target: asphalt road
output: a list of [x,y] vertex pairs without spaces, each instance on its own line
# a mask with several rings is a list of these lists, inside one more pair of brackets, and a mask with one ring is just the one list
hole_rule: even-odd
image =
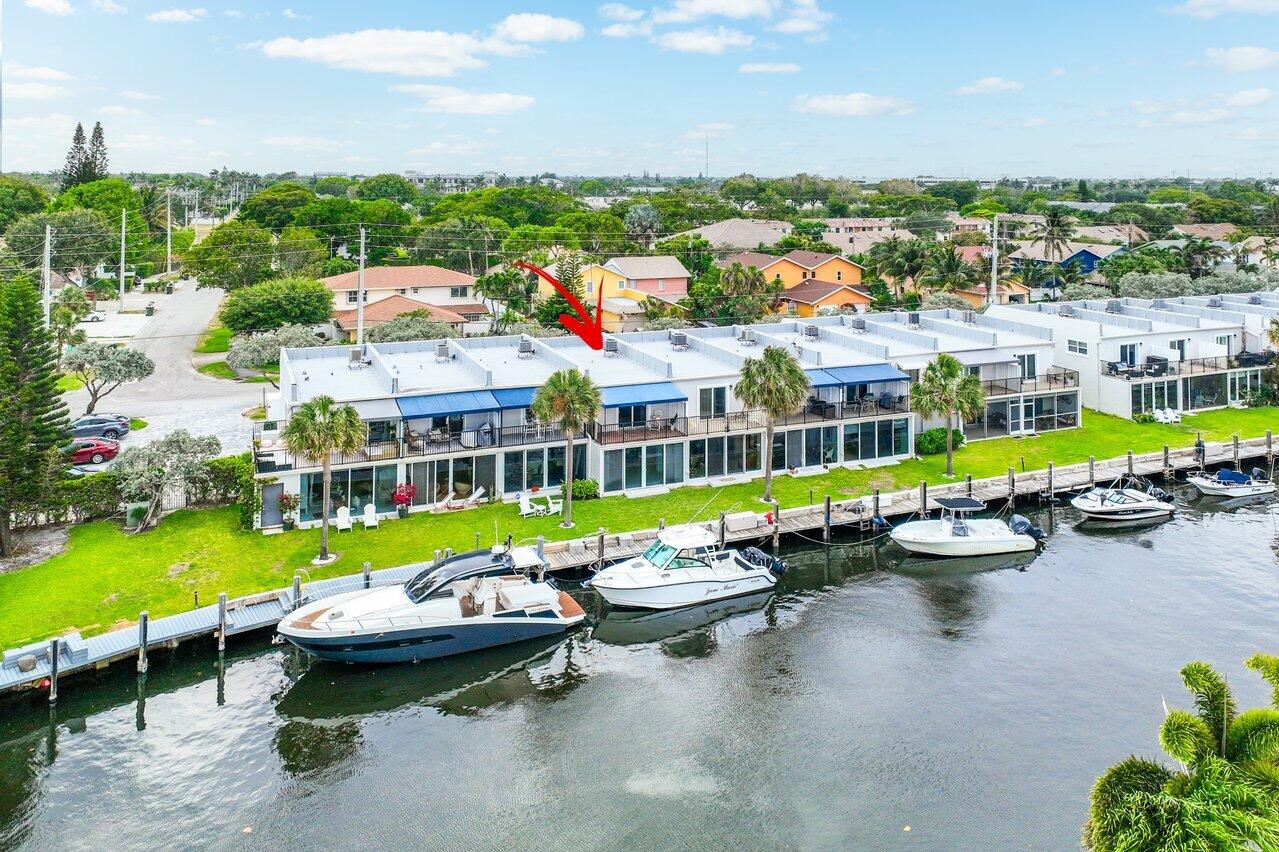
[[[252,423],[242,415],[245,410],[262,403],[264,387],[270,392],[270,385],[246,384],[208,377],[197,372],[192,363],[193,349],[215,312],[223,295],[221,290],[196,288],[194,280],[187,280],[127,345],[146,353],[155,363],[155,373],[143,381],[121,386],[99,401],[98,410],[146,419],[149,426],[125,438],[124,447],[151,442],[181,428],[200,435],[211,434],[220,438],[224,455],[242,452],[249,448]],[[80,415],[89,401],[87,392],[82,389],[65,395],[72,417]]]

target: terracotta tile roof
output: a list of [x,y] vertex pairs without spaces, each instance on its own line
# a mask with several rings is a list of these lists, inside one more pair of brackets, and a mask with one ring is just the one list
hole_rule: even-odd
[[659,279],[690,278],[690,273],[675,256],[628,256],[612,258],[605,263],[604,267],[631,280],[640,279]]
[[[368,267],[365,271],[365,290],[396,289],[418,287],[473,286],[476,279],[467,274],[431,265],[387,266]],[[328,289],[337,291],[354,290],[358,288],[358,272],[350,272],[321,279]]]
[[815,304],[841,290],[846,290],[868,299],[872,298],[866,289],[859,286],[833,282],[828,282],[810,278],[806,278],[795,286],[784,291],[781,295],[781,299],[809,304]]
[[759,252],[746,251],[723,258],[715,263],[719,268],[726,269],[734,263],[739,263],[747,267],[755,267],[763,270],[782,259],[779,257]]
[[[1085,243],[1070,241],[1061,249],[1059,258],[1054,257],[1054,262],[1064,261],[1081,251],[1088,251],[1100,258],[1105,258],[1114,253],[1122,250],[1123,246]],[[1046,247],[1043,242],[1033,243],[1018,243],[1018,247],[1010,252],[1009,256],[1018,259],[1025,259],[1048,262]]]
[[[370,302],[364,307],[364,322],[366,327],[383,323],[404,314],[419,311],[426,311],[432,320],[456,325],[466,322],[464,317],[450,309],[413,300],[402,296],[395,295],[382,299]],[[354,328],[357,323],[357,309],[334,312],[334,322],[344,328]]]
[[808,269],[812,269],[839,256],[836,255],[796,249],[787,253],[784,258],[796,264]]
[[793,225],[787,221],[733,218],[692,229],[675,235],[698,234],[704,237],[716,248],[727,248],[750,249],[762,244],[771,245],[792,231]]
[[1200,223],[1196,224],[1185,224],[1177,225],[1171,230],[1196,239],[1205,238],[1213,240],[1225,240],[1229,234],[1239,230],[1239,226],[1229,223]]

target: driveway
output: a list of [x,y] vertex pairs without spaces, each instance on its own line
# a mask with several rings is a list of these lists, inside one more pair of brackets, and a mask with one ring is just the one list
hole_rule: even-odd
[[[213,434],[220,439],[224,455],[245,452],[250,446],[252,423],[241,415],[247,409],[262,404],[264,391],[272,391],[271,385],[248,385],[198,374],[192,363],[193,350],[218,307],[224,293],[217,289],[197,289],[195,280],[189,280],[167,300],[160,310],[144,324],[126,345],[146,353],[155,363],[155,373],[141,382],[122,385],[100,401],[98,409],[144,419],[149,426],[126,437],[121,444],[126,447],[149,443],[181,428],[197,435]],[[89,398],[83,389],[64,394],[73,418],[83,412]]]

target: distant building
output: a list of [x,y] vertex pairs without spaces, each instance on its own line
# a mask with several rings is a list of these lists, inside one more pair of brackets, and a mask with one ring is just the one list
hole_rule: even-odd
[[[369,311],[381,301],[397,297],[401,300],[392,304],[405,308],[404,302],[414,302],[417,308],[443,308],[469,325],[464,327],[465,332],[486,331],[489,308],[480,302],[474,291],[475,278],[464,273],[429,265],[408,266],[376,266],[365,269],[364,282],[366,325],[369,321]],[[351,312],[350,324],[343,322],[343,327],[354,328],[355,316],[353,312],[358,306],[358,272],[349,272],[321,279],[326,287],[333,292],[336,312]],[[443,315],[440,321],[455,322],[452,318]],[[396,311],[395,317],[413,308]],[[379,309],[380,315],[390,309]]]
[[1239,226],[1232,223],[1199,223],[1197,224],[1186,224],[1176,225],[1171,229],[1172,233],[1195,239],[1227,240],[1230,235],[1239,230]]
[[477,174],[437,173],[431,174],[410,170],[403,172],[403,177],[420,190],[425,189],[433,189],[443,194],[454,194],[478,189],[495,187],[500,177],[496,171],[488,171]]
[[734,218],[691,229],[672,236],[699,235],[708,240],[714,249],[753,249],[763,245],[768,247],[793,231],[793,225],[787,221]]

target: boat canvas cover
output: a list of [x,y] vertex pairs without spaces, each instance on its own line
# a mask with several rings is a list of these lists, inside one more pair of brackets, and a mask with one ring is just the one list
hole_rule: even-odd
[[979,511],[985,509],[985,504],[980,501],[973,498],[965,497],[945,497],[936,499],[936,503],[943,508],[953,511]]
[[1244,473],[1227,469],[1222,469],[1217,472],[1217,480],[1222,483],[1242,485],[1250,484],[1250,478]]

